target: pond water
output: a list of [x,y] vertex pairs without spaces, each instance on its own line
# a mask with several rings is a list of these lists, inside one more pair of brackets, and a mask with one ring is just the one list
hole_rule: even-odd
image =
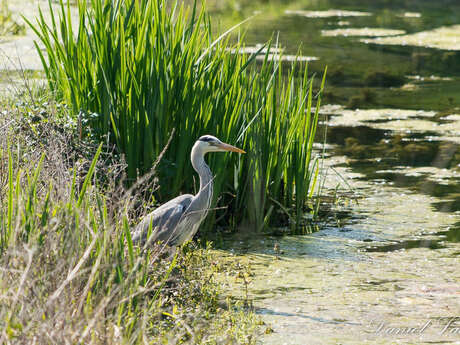
[[[338,201],[334,207],[336,216],[328,220],[320,231],[304,236],[266,237],[248,237],[243,234],[225,241],[225,249],[215,253],[226,258],[239,274],[234,280],[227,280],[232,295],[250,302],[265,322],[266,332],[260,342],[264,344],[460,343],[460,314],[460,148],[460,26],[460,3],[456,1],[397,1],[319,0],[263,3],[248,27],[245,39],[247,46],[255,46],[275,35],[283,54],[295,56],[301,43],[301,56],[310,57],[310,70],[320,75],[327,64],[328,76],[322,110],[322,127],[328,125],[325,165],[327,172],[326,184],[330,194],[337,190]],[[237,13],[242,18],[255,8],[243,8]]]

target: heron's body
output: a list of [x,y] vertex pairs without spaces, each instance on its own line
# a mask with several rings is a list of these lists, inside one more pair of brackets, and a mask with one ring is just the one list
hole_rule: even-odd
[[[191,239],[198,230],[199,226],[206,216],[211,205],[213,192],[213,178],[212,173],[204,160],[204,155],[209,152],[214,152],[231,151],[244,153],[244,151],[230,145],[223,143],[214,137],[208,135],[200,138],[192,148],[191,157],[192,166],[199,175],[200,179],[200,189],[197,195],[186,194],[175,198],[162,205],[146,216],[136,227],[132,235],[133,243],[144,242],[154,243],[161,241],[171,246],[177,246]],[[152,229],[152,233],[151,237],[147,239],[151,223]]]

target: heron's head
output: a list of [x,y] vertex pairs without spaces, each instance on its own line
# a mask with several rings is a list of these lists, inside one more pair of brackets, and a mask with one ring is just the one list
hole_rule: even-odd
[[204,135],[199,138],[195,144],[203,153],[214,152],[222,152],[229,151],[241,153],[245,153],[245,151],[229,144],[224,143],[217,138],[213,136],[209,135]]

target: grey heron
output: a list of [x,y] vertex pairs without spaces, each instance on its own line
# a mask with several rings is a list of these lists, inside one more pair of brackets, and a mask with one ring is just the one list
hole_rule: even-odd
[[[243,150],[231,145],[224,143],[215,137],[210,135],[204,135],[197,140],[194,145],[191,152],[191,162],[194,169],[199,174],[200,184],[200,188],[198,194],[194,195],[188,194],[181,195],[165,203],[143,218],[141,222],[137,225],[132,234],[132,239],[134,243],[145,243],[148,239],[148,243],[154,243],[161,241],[171,246],[177,246],[191,239],[206,216],[211,205],[213,190],[213,176],[211,171],[204,159],[205,154],[209,152],[222,152],[229,151],[241,153],[246,153]],[[146,238],[149,232],[150,226],[152,230],[150,238]]]

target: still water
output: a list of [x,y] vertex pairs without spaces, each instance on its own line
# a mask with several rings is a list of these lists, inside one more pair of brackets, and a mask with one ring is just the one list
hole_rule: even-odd
[[215,18],[243,19],[257,9],[258,14],[246,28],[245,42],[249,48],[273,38],[286,55],[297,55],[300,44],[302,56],[308,57],[310,72],[320,75],[328,65],[328,78],[321,111],[323,128],[327,126],[327,145],[324,171],[328,192],[339,196],[334,206],[336,215],[327,220],[320,231],[304,236],[246,238],[243,234],[226,242],[226,250],[217,253],[228,258],[229,264],[245,267],[247,279],[230,280],[228,288],[233,296],[250,301],[267,325],[260,343],[273,344],[460,343],[460,309],[460,183],[460,25],[460,3],[456,1],[397,1],[319,0],[315,1],[260,2],[258,6],[215,7]]

